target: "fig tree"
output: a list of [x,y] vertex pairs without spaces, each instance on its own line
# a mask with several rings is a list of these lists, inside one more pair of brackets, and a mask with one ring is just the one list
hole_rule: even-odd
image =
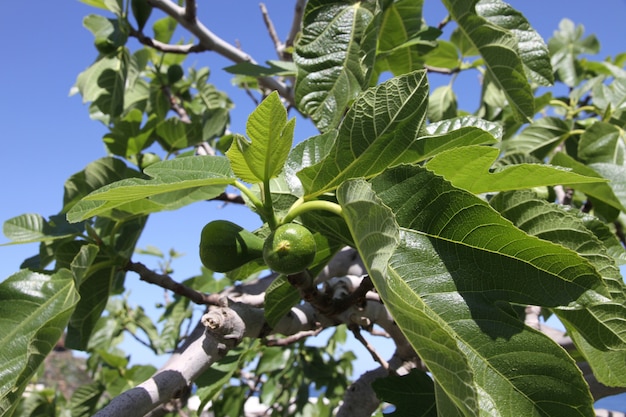
[[199,250],[200,258],[204,266],[213,271],[218,272],[227,272],[235,269],[255,259],[262,258],[264,240],[236,224],[225,220],[216,220],[205,225],[201,233],[201,237]]
[[273,231],[266,239],[263,247],[263,258],[267,266],[274,271],[283,274],[294,274],[303,271],[313,262],[316,252],[316,243],[313,235],[306,227],[293,223],[289,223],[280,226]]

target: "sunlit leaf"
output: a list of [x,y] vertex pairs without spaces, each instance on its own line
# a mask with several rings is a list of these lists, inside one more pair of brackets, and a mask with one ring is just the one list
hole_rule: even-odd
[[492,147],[474,146],[456,148],[442,152],[433,157],[426,165],[428,169],[444,177],[457,187],[465,189],[473,193],[480,193],[529,188],[540,186],[579,183],[593,183],[606,182],[596,176],[587,177],[558,167],[542,164],[518,164],[505,166],[492,172],[492,167],[499,154],[499,149]]
[[444,4],[464,35],[478,50],[483,59],[487,70],[492,76],[494,81],[506,96],[515,113],[516,117],[519,121],[529,120],[534,114],[534,99],[530,86],[527,81],[523,64],[517,50],[517,40],[510,32],[495,25],[477,14],[473,6],[476,1],[456,0],[443,0]]
[[368,2],[331,2],[320,0],[307,1],[303,19],[301,36],[295,47],[294,61],[298,69],[295,97],[298,108],[310,116],[318,128],[323,132],[335,127],[339,122],[348,104],[368,85],[375,56],[376,38],[368,35],[367,30],[374,17]]
[[24,270],[0,282],[0,345],[3,347],[0,354],[0,361],[3,365],[0,370],[0,415],[9,414],[14,407],[45,357],[54,347],[61,335],[78,300],[74,276],[67,270],[62,270],[51,276]]
[[140,214],[167,209],[171,209],[200,200],[208,199],[219,195],[223,190],[225,186],[234,182],[233,175],[228,161],[225,157],[209,156],[193,156],[180,158],[156,163],[145,169],[144,173],[153,178],[148,180],[137,178],[124,179],[97,189],[71,208],[68,214],[68,221],[74,222],[94,216],[107,213],[113,209],[123,210],[135,214]]

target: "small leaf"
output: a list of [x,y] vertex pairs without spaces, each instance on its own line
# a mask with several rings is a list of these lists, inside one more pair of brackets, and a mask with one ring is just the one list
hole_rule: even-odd
[[450,119],[457,116],[457,99],[451,85],[445,85],[436,88],[431,94],[429,98],[428,109],[428,119],[432,122],[437,122],[446,119]]
[[491,168],[499,154],[498,148],[479,146],[469,146],[451,149],[440,153],[433,157],[426,165],[428,169],[444,177],[457,187],[462,188],[477,194],[488,192],[530,188],[539,186],[578,183],[593,183],[604,182],[596,176],[585,176],[557,167],[541,164],[526,164],[508,165],[491,173]]
[[435,393],[432,379],[426,373],[414,369],[409,374],[402,376],[391,374],[385,378],[377,379],[371,384],[376,392],[378,398],[395,406],[395,411],[386,415],[397,417],[437,417],[437,410],[435,404]]
[[582,69],[578,60],[578,56],[582,54],[598,54],[600,47],[599,43],[593,34],[583,39],[584,29],[582,25],[575,26],[571,20],[567,19],[562,19],[559,25],[559,30],[554,33],[554,37],[549,40],[548,45],[551,57],[552,66],[558,75],[558,79],[570,87],[575,87],[580,81],[583,75]]
[[131,6],[132,12],[137,22],[137,31],[142,32],[146,24],[150,17],[152,10],[152,5],[146,0],[131,0]]
[[48,222],[41,216],[37,214],[24,214],[5,221],[3,225],[3,231],[6,237],[12,240],[9,244],[27,243],[47,241],[61,239],[82,233],[84,229],[82,224],[69,224],[63,216],[52,216]]
[[240,135],[236,135],[230,148],[226,154],[231,163],[233,171],[240,179],[249,183],[255,183],[264,182],[277,176],[282,169],[291,148],[295,123],[295,119],[287,120],[287,113],[281,101],[277,92],[273,92],[255,109],[249,117],[246,126],[246,132],[250,142]]

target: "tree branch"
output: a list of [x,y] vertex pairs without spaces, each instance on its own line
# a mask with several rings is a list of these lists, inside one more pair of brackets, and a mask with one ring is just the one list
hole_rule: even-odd
[[[217,36],[196,19],[190,22],[187,18],[187,10],[170,0],[147,0],[152,6],[159,9],[174,19],[196,37],[201,45],[208,50],[213,51],[236,63],[249,62],[254,64],[258,63],[251,56]],[[259,77],[259,84],[270,90],[276,90],[290,105],[295,106],[295,102],[291,88],[287,85],[271,77]]]
[[129,261],[123,270],[135,272],[140,275],[140,280],[156,285],[169,290],[179,295],[186,297],[196,304],[203,305],[211,304],[215,305],[217,302],[217,295],[207,295],[192,289],[175,281],[168,275],[159,274],[149,269],[144,265],[142,263]]
[[173,398],[177,398],[183,395],[193,381],[214,363],[222,358],[227,352],[238,344],[246,333],[246,320],[251,312],[242,314],[234,309],[223,306],[212,309],[203,317],[202,321],[207,324],[207,330],[198,338],[188,345],[184,351],[148,380],[114,398],[109,404],[97,413],[95,417],[115,417],[132,415],[143,416],[158,406]]

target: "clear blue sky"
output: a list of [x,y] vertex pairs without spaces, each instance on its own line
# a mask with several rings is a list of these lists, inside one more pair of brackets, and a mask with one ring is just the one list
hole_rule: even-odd
[[[98,11],[77,1],[6,1],[0,16],[0,37],[3,41],[3,63],[0,67],[3,96],[0,115],[4,151],[0,153],[0,193],[3,202],[0,206],[0,222],[24,213],[39,213],[46,217],[57,213],[61,207],[64,181],[92,161],[106,155],[101,139],[106,130],[99,123],[89,119],[87,106],[82,104],[79,96],[67,97],[78,73],[87,67],[96,57],[92,36],[82,25],[82,17]],[[550,37],[563,17],[585,26],[586,32],[596,34],[602,46],[600,58],[626,51],[626,0],[605,0],[594,2],[587,0],[517,0],[508,2],[526,15],[535,29],[545,38]],[[212,203],[197,203],[180,211],[153,215],[138,246],[154,245],[165,251],[173,248],[187,255],[174,262],[174,279],[183,280],[198,273],[200,264],[196,253],[200,230],[205,223],[217,217],[233,219],[246,227],[255,228],[259,221],[241,208],[225,207]],[[271,42],[266,33],[258,7],[259,0],[220,1],[206,0],[198,4],[200,18],[208,28],[229,42],[238,41],[243,49],[260,62],[276,58]],[[254,106],[248,97],[230,85],[229,76],[221,71],[229,62],[210,52],[189,58],[198,67],[209,66],[212,71],[211,81],[232,96],[237,106],[232,115],[232,131],[243,133],[247,116]],[[0,281],[17,271],[22,260],[37,252],[37,244],[0,247]],[[264,0],[281,36],[287,35],[294,1]],[[126,281],[134,292],[132,300],[137,303],[161,301],[161,290],[133,285],[137,278],[130,273]],[[425,19],[434,26],[446,15],[439,0],[425,0]],[[303,139],[313,134],[310,123],[303,121],[296,124],[296,138]],[[477,99],[471,90],[460,100],[470,110]],[[154,267],[154,259],[136,258]],[[8,240],[2,235],[0,244]]]

